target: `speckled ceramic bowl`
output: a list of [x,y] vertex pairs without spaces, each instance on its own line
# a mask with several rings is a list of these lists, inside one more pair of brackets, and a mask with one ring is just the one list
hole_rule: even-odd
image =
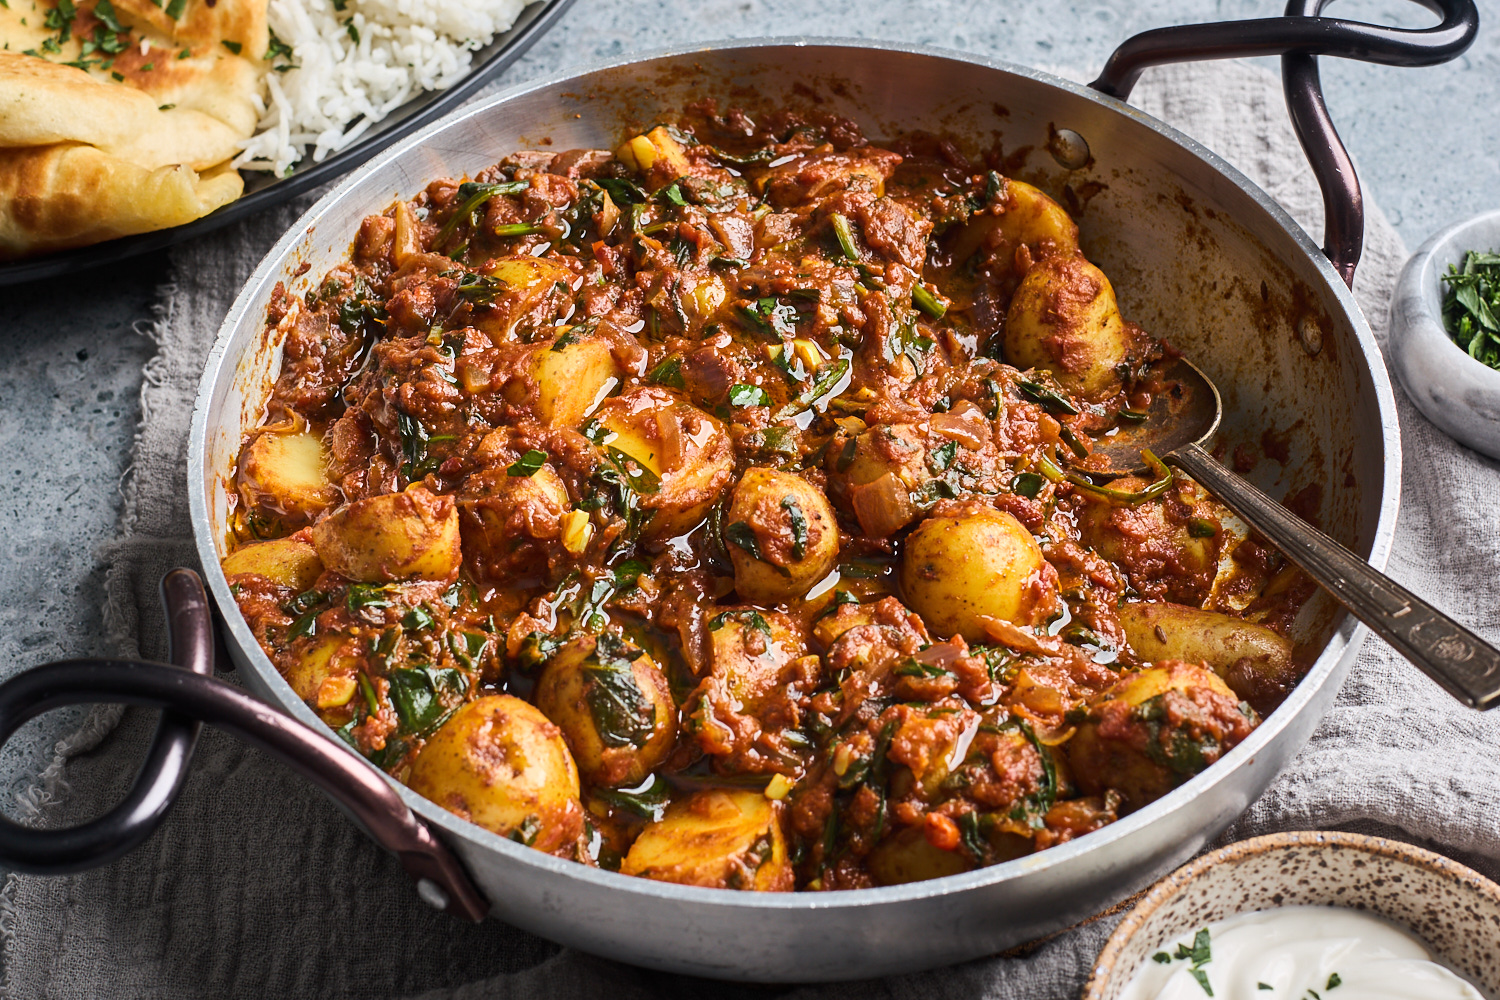
[[1391,365],[1409,396],[1426,417],[1456,440],[1488,456],[1500,458],[1500,373],[1473,359],[1449,337],[1441,321],[1442,279],[1450,264],[1460,264],[1467,251],[1500,249],[1500,210],[1495,210],[1445,228],[1429,239],[1405,265],[1391,303],[1389,350]]
[[1139,967],[1166,942],[1233,915],[1287,905],[1341,906],[1371,912],[1408,929],[1440,959],[1491,998],[1500,998],[1500,887],[1468,868],[1430,851],[1382,838],[1335,832],[1293,832],[1254,838],[1203,855],[1153,886],[1125,917],[1100,954],[1081,1000],[1116,1000]]

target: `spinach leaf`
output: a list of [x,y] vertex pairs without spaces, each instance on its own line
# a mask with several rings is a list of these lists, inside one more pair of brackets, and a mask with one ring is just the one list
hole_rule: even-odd
[[548,456],[546,452],[536,449],[530,449],[508,467],[507,472],[509,477],[532,477],[547,462]]
[[796,499],[791,496],[785,496],[781,502],[781,507],[788,513],[793,539],[792,553],[795,558],[800,559],[806,555],[806,549],[808,538],[808,522]]
[[759,561],[764,561],[757,537],[751,527],[745,522],[735,522],[725,527],[725,535],[726,541],[737,546]]
[[642,784],[630,789],[595,788],[592,793],[613,808],[624,811],[642,819],[654,822],[661,820],[670,801],[671,786],[653,773]]
[[387,608],[391,603],[387,597],[389,585],[378,585],[359,583],[350,584],[346,597],[346,607],[351,612],[356,612],[365,608]]
[[729,393],[729,401],[732,406],[742,407],[751,406],[769,406],[772,401],[769,395],[759,386],[740,383],[731,386]]
[[646,379],[655,384],[663,385],[680,390],[685,389],[685,381],[682,371],[682,360],[680,356],[673,355],[666,358],[647,373]]
[[655,731],[655,709],[637,684],[632,667],[633,663],[644,655],[642,650],[626,642],[613,633],[605,632],[598,637],[591,663],[584,668],[590,682],[584,696],[596,730],[605,747],[644,746]]
[[400,721],[400,728],[403,733],[425,736],[436,730],[456,710],[468,688],[468,681],[462,672],[454,669],[420,666],[389,671],[387,678],[390,688],[390,699]]
[[592,181],[608,193],[612,201],[618,206],[622,206],[645,203],[649,198],[643,189],[631,180],[620,178],[600,178]]

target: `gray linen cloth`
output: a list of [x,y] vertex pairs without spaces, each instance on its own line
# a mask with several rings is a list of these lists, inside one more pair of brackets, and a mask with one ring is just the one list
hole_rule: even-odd
[[[254,751],[206,729],[184,794],[162,829],[133,855],[105,869],[62,878],[9,877],[0,896],[5,995],[22,998],[371,997],[419,996],[431,1000],[729,995],[794,997],[1061,998],[1075,996],[1117,916],[1102,917],[1025,952],[883,981],[801,988],[733,986],[644,971],[570,951],[494,921],[475,927],[434,913],[418,902],[403,873],[307,784]],[[1331,712],[1301,755],[1227,835],[1231,839],[1283,829],[1368,829],[1434,847],[1492,874],[1500,873],[1500,718],[1466,711],[1379,642],[1371,640]],[[124,654],[162,655],[156,585],[165,569],[194,562],[182,485],[187,425],[203,357],[234,294],[259,258],[305,206],[305,200],[178,249],[157,332],[160,351],[148,368],[144,415],[120,541],[110,550],[109,624]],[[1401,519],[1391,573],[1492,638],[1500,638],[1500,537],[1493,514],[1500,469],[1442,436],[1415,411],[1396,387],[1407,463]],[[1205,142],[1263,186],[1314,234],[1321,232],[1319,195],[1288,126],[1276,78],[1258,66],[1228,63],[1154,70],[1138,88],[1134,103]],[[93,816],[129,782],[154,721],[149,713],[102,710],[58,745],[58,757],[21,804],[42,822],[62,824]],[[1372,204],[1356,296],[1378,334],[1384,333],[1390,289],[1406,253],[1398,236]]]

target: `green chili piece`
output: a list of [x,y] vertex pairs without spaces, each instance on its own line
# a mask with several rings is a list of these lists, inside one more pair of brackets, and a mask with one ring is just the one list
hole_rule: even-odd
[[503,224],[494,227],[493,234],[498,237],[517,237],[535,234],[542,231],[542,227],[536,224],[526,223]]
[[838,242],[841,251],[844,257],[853,262],[857,262],[860,260],[850,221],[841,213],[834,212],[830,216],[830,222]]
[[914,306],[934,319],[941,319],[945,314],[948,308],[947,304],[939,299],[921,285],[915,285],[912,291],[912,301]]
[[1157,477],[1151,484],[1139,491],[1132,492],[1119,490],[1094,484],[1080,473],[1068,473],[1064,478],[1082,492],[1119,504],[1134,506],[1161,496],[1171,486],[1174,477],[1172,472],[1150,449],[1141,451],[1142,459]]
[[518,194],[529,187],[529,182],[519,181],[493,184],[474,184],[470,182],[460,186],[459,195],[465,199],[439,232],[433,247],[442,246],[456,229],[461,221],[472,220],[474,212],[496,195]]

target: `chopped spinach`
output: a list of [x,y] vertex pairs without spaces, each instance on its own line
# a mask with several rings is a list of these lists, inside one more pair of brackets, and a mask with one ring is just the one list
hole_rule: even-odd
[[760,386],[738,383],[731,386],[729,393],[729,399],[730,405],[738,407],[757,406],[769,406],[772,402],[770,397]]
[[682,360],[680,356],[670,355],[648,372],[646,377],[648,381],[680,390],[685,389],[685,381],[682,372]]
[[793,539],[792,552],[793,557],[801,560],[806,554],[806,549],[808,538],[808,521],[794,496],[785,496],[781,502],[781,508],[787,512]]
[[758,540],[753,529],[745,522],[735,522],[726,526],[724,534],[726,541],[738,547],[758,561],[765,561]]
[[530,449],[507,468],[508,477],[531,477],[545,465],[548,459],[547,453],[537,449]]
[[390,686],[390,699],[400,721],[401,732],[424,737],[439,728],[452,714],[461,702],[468,689],[468,680],[462,672],[456,669],[418,666],[393,670],[388,673],[387,680]]
[[661,821],[671,797],[671,785],[653,773],[642,784],[630,789],[595,788],[592,793],[611,807],[652,822]]
[[613,633],[605,632],[597,638],[592,662],[584,668],[590,680],[585,696],[597,733],[606,747],[644,746],[655,731],[655,708],[640,688],[633,672],[633,663],[644,655],[641,649],[628,643]]

